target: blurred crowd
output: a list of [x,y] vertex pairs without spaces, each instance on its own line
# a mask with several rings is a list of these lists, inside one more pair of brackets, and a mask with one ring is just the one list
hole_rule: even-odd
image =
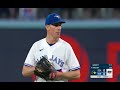
[[50,13],[54,13],[52,12],[60,14],[63,18],[68,19],[72,19],[73,21],[73,19],[77,20],[81,19],[85,20],[83,19],[119,19],[120,17],[120,8],[0,8],[0,19],[15,19],[26,20],[30,20],[43,19]]

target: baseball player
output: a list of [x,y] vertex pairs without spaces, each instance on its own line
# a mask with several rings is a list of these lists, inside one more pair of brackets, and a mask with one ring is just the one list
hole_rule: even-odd
[[[28,54],[24,63],[22,71],[22,75],[26,77],[31,77],[34,73],[36,62],[39,61],[42,56],[47,56],[48,60],[50,61],[57,71],[57,73],[55,76],[54,74],[49,77],[52,78],[59,78],[59,79],[55,81],[60,82],[68,82],[70,80],[79,79],[80,77],[80,65],[72,48],[70,44],[60,38],[62,24],[67,22],[61,19],[60,15],[56,14],[57,13],[53,13],[48,15],[45,22],[45,26],[47,31],[47,33],[46,37],[40,40],[35,42],[32,46]],[[36,80],[33,82],[47,82],[47,81],[41,78],[36,76]]]

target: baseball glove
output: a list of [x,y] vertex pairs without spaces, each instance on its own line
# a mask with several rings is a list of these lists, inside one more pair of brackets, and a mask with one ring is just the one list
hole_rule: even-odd
[[54,72],[56,72],[56,70],[48,60],[46,57],[42,56],[42,58],[37,62],[34,72],[35,75],[46,80],[46,81],[49,80],[54,80],[52,79],[51,79],[49,75]]

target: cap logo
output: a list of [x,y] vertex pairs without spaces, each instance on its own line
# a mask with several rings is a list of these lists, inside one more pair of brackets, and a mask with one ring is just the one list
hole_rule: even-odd
[[61,17],[57,15],[53,17],[57,17],[59,20],[60,18]]

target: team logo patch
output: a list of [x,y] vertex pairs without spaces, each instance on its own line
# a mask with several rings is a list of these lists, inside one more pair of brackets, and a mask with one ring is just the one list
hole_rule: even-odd
[[57,15],[53,17],[57,17],[59,20],[60,18],[61,17]]

